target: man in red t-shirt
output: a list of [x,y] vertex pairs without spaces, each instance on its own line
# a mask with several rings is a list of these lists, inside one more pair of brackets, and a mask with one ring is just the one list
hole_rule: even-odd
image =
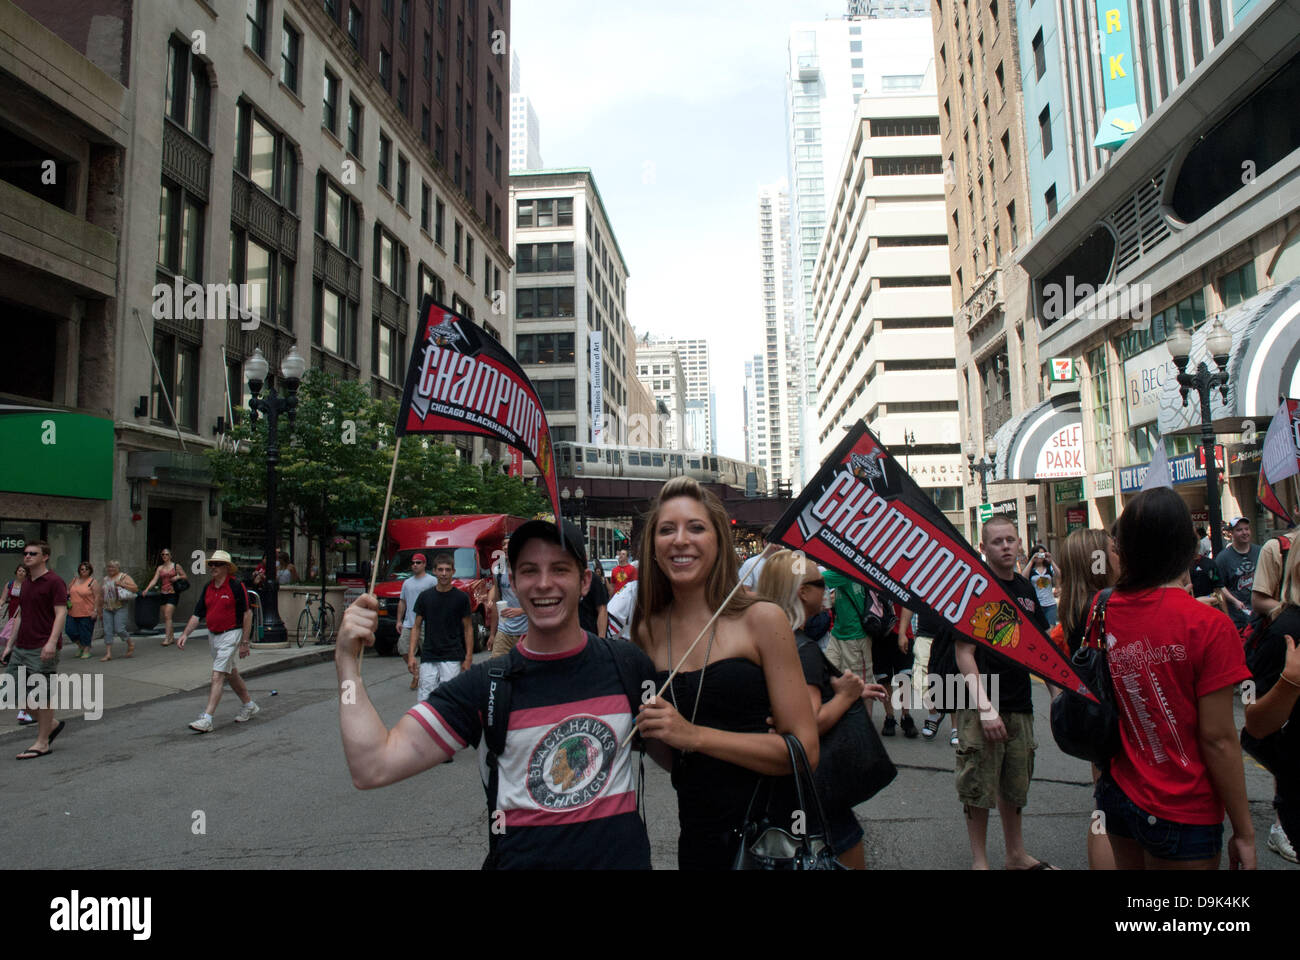
[[188,637],[202,619],[206,619],[213,661],[209,698],[205,711],[189,727],[196,732],[205,733],[213,730],[213,718],[227,679],[244,706],[234,720],[244,723],[260,712],[260,707],[253,701],[235,664],[236,652],[240,659],[249,655],[252,614],[246,590],[233,576],[236,569],[227,551],[216,550],[207,562],[212,578],[200,596],[191,617],[178,641],[178,647],[183,651]]
[[618,564],[614,568],[610,576],[612,587],[610,591],[611,596],[617,593],[627,582],[637,580],[637,569],[628,562],[628,551],[624,549],[618,552]]
[[[27,582],[23,584],[19,600],[18,623],[14,648],[7,664],[7,674],[19,678],[21,669],[29,679],[37,674],[45,676],[46,687],[57,666],[67,612],[67,588],[65,582],[48,567],[50,548],[45,541],[29,541],[23,548],[23,564],[27,571]],[[64,721],[55,726],[53,708],[36,706],[34,701],[28,708],[37,721],[37,738],[33,745],[15,757],[20,760],[44,757],[51,752],[51,743],[64,729]]]

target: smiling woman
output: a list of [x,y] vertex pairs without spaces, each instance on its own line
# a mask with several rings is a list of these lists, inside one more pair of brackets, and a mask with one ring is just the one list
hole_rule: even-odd
[[[691,478],[680,476],[663,485],[645,528],[633,637],[655,663],[658,686],[668,682],[665,695],[642,707],[638,724],[641,734],[670,746],[673,783],[677,791],[681,829],[678,852],[681,869],[726,869],[734,863],[746,809],[760,776],[790,773],[790,761],[783,738],[767,736],[770,715],[778,732],[798,735],[812,764],[817,762],[818,738],[790,624],[781,609],[742,590],[727,598],[737,581],[738,568],[728,517],[720,501]],[[722,612],[707,633],[707,641],[686,652],[720,607]],[[670,672],[679,665],[682,669],[669,681]]]

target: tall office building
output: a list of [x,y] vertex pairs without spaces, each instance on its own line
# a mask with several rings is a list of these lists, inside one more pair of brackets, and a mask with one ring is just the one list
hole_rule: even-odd
[[852,425],[862,418],[953,522],[961,522],[961,466],[953,326],[937,98],[929,95],[862,97],[857,107],[854,139],[835,177],[839,187],[812,280],[818,380],[818,462],[824,460]]
[[847,13],[851,16],[867,16],[877,18],[890,18],[928,16],[929,12],[929,0],[848,0]]
[[[804,411],[816,407],[816,369],[812,319],[811,279],[825,229],[827,208],[840,186],[833,180],[847,143],[859,96],[919,91],[933,80],[933,50],[928,15],[888,18],[857,16],[791,25],[786,78],[788,177],[792,192],[792,254],[796,280],[796,302],[804,365]],[[801,428],[801,449],[816,450],[816,423],[806,413]],[[800,484],[807,481],[818,465],[810,456],[802,458]]]
[[[424,291],[484,322],[486,330],[506,339],[510,312],[492,312],[510,258],[504,240],[507,49],[494,44],[494,33],[509,30],[509,2],[456,6],[403,0],[364,4],[294,0],[209,4],[183,0],[88,0],[78,4],[0,0],[0,73],[8,85],[0,103],[6,133],[3,210],[28,231],[0,259],[0,274],[23,361],[4,389],[30,405],[91,411],[109,424],[106,435],[86,435],[86,456],[108,456],[113,510],[93,511],[81,497],[22,507],[0,500],[0,536],[58,538],[61,559],[117,556],[137,570],[164,545],[182,555],[220,543],[243,561],[263,555],[262,512],[224,508],[204,453],[247,398],[245,364],[258,348],[275,371],[295,344],[310,368],[363,382],[375,396],[398,397],[403,385],[416,305]],[[250,293],[256,323],[228,316],[225,295],[232,282]],[[482,454],[482,440],[453,440],[468,460]],[[42,159],[55,161],[56,186],[41,182]],[[154,291],[185,289],[184,310]],[[5,258],[25,264],[21,274],[4,274]],[[58,438],[79,437],[78,424]]]
[[802,486],[803,439],[802,426],[806,394],[802,342],[795,302],[795,278],[791,261],[791,205],[786,183],[759,187],[759,246],[762,318],[764,345],[761,365],[754,373],[763,379],[766,402],[766,423],[760,453],[772,484],[786,482],[796,489]]
[[[513,173],[510,178],[511,236],[514,252],[515,356],[533,381],[548,416],[553,440],[619,444],[628,441],[629,388],[635,354],[634,334],[626,318],[627,267],[591,170],[584,168]],[[599,378],[603,409],[594,409],[592,384]],[[598,367],[593,362],[593,335],[601,338],[601,358]]]
[[655,342],[646,335],[637,341],[635,359],[637,377],[665,412],[662,427],[663,448],[683,450],[691,448],[686,427],[686,379],[680,354],[672,342]]
[[511,173],[527,170],[541,169],[544,165],[540,153],[540,124],[532,102],[522,90],[520,59],[517,52],[513,52],[510,85],[510,145],[509,168]]
[[683,412],[687,448],[716,454],[716,405],[712,388],[708,342],[703,339],[674,339],[647,334],[647,342],[676,349],[680,358],[685,378],[686,390]]

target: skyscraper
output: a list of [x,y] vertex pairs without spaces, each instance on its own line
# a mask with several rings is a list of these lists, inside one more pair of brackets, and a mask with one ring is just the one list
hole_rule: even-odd
[[512,51],[512,65],[510,81],[510,145],[509,168],[511,173],[520,171],[542,169],[543,163],[540,153],[540,130],[538,117],[530,99],[522,92],[520,59],[517,52]]
[[[791,25],[787,69],[787,134],[797,321],[802,339],[804,410],[814,409],[817,403],[812,318],[811,279],[826,224],[826,211],[840,184],[827,181],[823,162],[835,171],[844,153],[858,98],[865,94],[876,95],[920,90],[924,83],[933,81],[933,46],[929,17],[921,16],[883,19],[879,16],[854,16]],[[816,423],[804,415],[801,431],[801,449],[810,451],[816,448]],[[811,456],[803,458],[801,483],[807,480],[817,465]]]
[[685,381],[685,397],[681,412],[684,424],[683,447],[716,454],[715,416],[711,378],[708,342],[703,339],[682,340],[648,335],[644,339],[645,343],[673,349],[678,353]]
[[772,484],[786,480],[796,487],[802,485],[802,423],[805,398],[803,353],[795,301],[795,281],[791,260],[791,220],[790,197],[785,182],[759,187],[760,270],[764,351],[755,375],[764,381],[766,400],[765,433],[759,449]]

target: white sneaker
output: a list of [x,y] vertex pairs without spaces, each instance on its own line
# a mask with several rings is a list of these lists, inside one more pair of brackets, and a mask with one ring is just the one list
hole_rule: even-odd
[[1274,823],[1270,828],[1267,847],[1285,859],[1293,863],[1299,862],[1293,846],[1280,824]]
[[261,708],[251,699],[248,703],[244,704],[241,710],[235,718],[235,722],[242,723],[247,721],[258,714]]
[[195,721],[189,724],[190,729],[200,733],[210,732],[213,728],[213,717],[203,714]]
[[951,731],[950,740],[950,745],[954,747],[959,746],[959,739],[957,730],[954,727]]

